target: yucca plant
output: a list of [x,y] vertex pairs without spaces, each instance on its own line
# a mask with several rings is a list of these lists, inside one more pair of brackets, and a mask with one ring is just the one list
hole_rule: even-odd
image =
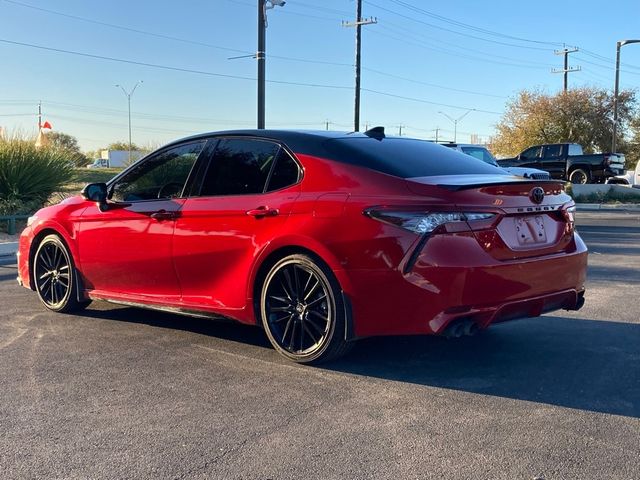
[[0,203],[4,206],[3,210],[16,210],[3,213],[16,213],[28,206],[32,210],[41,206],[45,203],[52,193],[57,191],[73,177],[73,167],[65,153],[59,150],[48,148],[36,148],[33,141],[20,138],[13,138],[6,140],[0,140]]

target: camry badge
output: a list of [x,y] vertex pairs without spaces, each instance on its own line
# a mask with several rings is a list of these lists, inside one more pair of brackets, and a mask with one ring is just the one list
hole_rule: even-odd
[[533,202],[537,204],[541,204],[544,199],[545,193],[543,188],[539,187],[534,187],[531,191],[529,196],[532,202]]

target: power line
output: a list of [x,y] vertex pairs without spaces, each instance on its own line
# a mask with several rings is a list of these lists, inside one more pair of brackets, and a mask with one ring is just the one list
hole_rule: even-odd
[[[133,32],[139,34],[185,43],[233,52],[250,54],[254,53],[247,50],[235,49],[203,42],[196,41],[185,38],[171,36],[143,30],[130,28],[120,25],[95,20],[35,6],[15,0],[0,0],[13,4],[55,15],[72,19],[101,25],[109,27]],[[273,59],[303,63],[325,65],[329,65],[352,68],[354,63],[339,62],[320,60],[315,60],[293,57],[277,55],[268,55],[268,59]],[[390,77],[401,78],[408,81],[453,91],[459,91],[463,93],[469,93],[491,97],[493,95],[454,89],[440,85],[426,83],[404,77],[399,77],[383,71],[376,70],[375,73]],[[347,13],[343,11],[308,5],[298,5],[305,8],[309,8],[322,11],[329,11],[337,13]],[[248,3],[237,0],[227,0],[229,2],[253,8],[253,4]],[[455,55],[458,53],[444,50],[445,53]],[[509,59],[509,57],[505,57],[490,55],[495,58],[500,58]],[[484,54],[486,53],[474,50],[469,50]],[[455,45],[448,42],[442,42],[446,44]],[[492,60],[481,59],[481,61],[490,61]],[[498,96],[493,96],[497,98],[505,98]],[[512,64],[515,66],[522,66],[517,64]],[[465,56],[462,58],[469,58],[469,56]],[[547,66],[549,64],[539,64]]]
[[[513,61],[521,62],[517,65],[521,65],[525,63],[547,67],[551,66],[551,64],[546,62],[523,61],[520,59],[498,55],[492,52],[490,53],[483,51],[457,45],[457,44],[440,39],[426,36],[421,33],[408,33],[406,28],[400,27],[396,24],[392,22],[385,21],[384,25],[380,25],[379,28],[385,30],[390,30],[393,34],[405,36],[409,35],[413,36],[416,41],[426,45],[431,45],[425,41],[431,41],[439,43],[463,50],[465,52],[472,52],[491,57],[492,58],[496,58]],[[445,49],[439,50],[432,46],[427,48],[437,51],[441,51],[455,55],[460,55],[460,53]],[[399,31],[393,31],[394,29]]]
[[443,53],[461,58],[463,58],[478,61],[485,63],[490,63],[494,64],[519,67],[520,68],[539,69],[544,68],[538,66],[519,64],[477,57],[470,55],[461,54],[450,50],[431,47],[424,44],[411,42],[404,39],[400,38],[377,31],[372,30],[371,33],[393,39],[403,43],[416,46],[425,49]]
[[413,11],[447,23],[485,34],[518,41],[530,43],[558,46],[563,44],[558,42],[554,42],[535,40],[508,35],[501,32],[494,31],[468,24],[433,13],[400,0],[387,0],[389,1]]
[[[130,64],[167,70],[204,75],[223,78],[256,81],[256,78],[244,76],[219,73],[164,65],[137,61],[99,55],[44,46],[22,42],[13,41],[5,39],[0,39],[0,42],[55,52],[97,59]],[[332,85],[285,81],[277,80],[267,80],[267,82],[276,84],[335,89],[349,89],[351,87]]]
[[[256,78],[190,69],[123,59],[92,54],[87,53],[42,46],[23,42],[18,42],[0,38],[0,42],[8,44],[21,46],[55,52],[102,60],[112,61],[171,71],[175,71],[223,78],[256,81]],[[344,90],[351,90],[352,87],[336,85],[309,83],[275,80],[267,80],[268,83],[283,85]],[[405,97],[386,92],[382,92],[374,90],[363,89],[361,90],[380,95],[411,100],[421,103],[427,103],[440,106],[446,106],[452,108],[469,110],[469,107],[457,106],[450,105],[419,99],[413,99],[409,97]],[[499,112],[484,111],[485,113],[500,114]],[[476,110],[481,112],[484,110]]]
[[432,87],[439,88],[451,91],[494,98],[503,99],[509,98],[508,97],[497,95],[473,91],[468,90],[449,87],[413,79],[393,74],[388,73],[374,69],[362,67],[362,69],[376,74],[409,82]]
[[521,45],[489,39],[466,33],[457,31],[444,27],[423,21],[413,17],[405,15],[393,10],[388,9],[372,2],[366,1],[367,4],[375,7],[392,14],[426,26],[427,26],[459,35],[495,44],[520,48],[545,51],[552,50],[548,48]]
[[[446,104],[434,102],[427,100],[404,96],[375,90],[366,88],[362,88],[362,91],[388,97],[395,98],[438,106],[442,106],[456,109],[465,110],[469,110],[469,107],[463,107],[455,105]],[[502,112],[491,111],[487,110],[477,109],[472,109],[475,111],[489,114],[502,115]]]

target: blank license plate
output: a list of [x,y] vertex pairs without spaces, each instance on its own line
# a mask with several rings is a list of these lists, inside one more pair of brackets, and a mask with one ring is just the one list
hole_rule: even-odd
[[546,243],[547,239],[542,216],[529,216],[525,217],[516,217],[514,220],[519,243],[522,245],[526,245],[540,243]]

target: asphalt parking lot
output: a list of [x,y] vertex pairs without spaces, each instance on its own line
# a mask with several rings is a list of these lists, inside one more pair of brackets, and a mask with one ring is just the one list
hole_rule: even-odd
[[17,286],[15,265],[0,265],[0,478],[127,478],[322,479],[332,478],[561,479],[640,479],[640,213],[579,212],[578,226],[591,251],[586,306],[578,312],[562,312],[496,326],[476,337],[453,340],[431,337],[378,338],[361,341],[347,358],[322,368],[293,365],[277,355],[259,329],[95,303],[81,316],[50,314],[41,307],[34,293]]

